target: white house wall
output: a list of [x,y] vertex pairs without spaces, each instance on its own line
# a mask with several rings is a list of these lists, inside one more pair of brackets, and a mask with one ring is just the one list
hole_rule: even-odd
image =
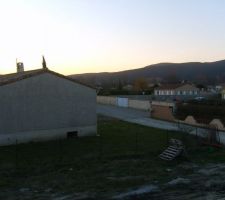
[[39,130],[44,131],[60,129],[65,129],[73,127],[95,127],[95,130],[90,131],[94,134],[96,133],[96,94],[95,90],[90,88],[56,76],[48,73],[39,75],[22,80],[6,85],[0,87],[0,136],[6,134],[34,132]]
[[34,141],[36,142],[39,141],[55,140],[59,139],[66,138],[68,132],[77,131],[78,133],[78,137],[91,136],[96,132],[96,125],[94,125],[92,126],[73,127],[58,129],[41,130],[31,131],[19,132],[7,134],[0,134],[0,145],[11,145],[19,143],[24,143]]

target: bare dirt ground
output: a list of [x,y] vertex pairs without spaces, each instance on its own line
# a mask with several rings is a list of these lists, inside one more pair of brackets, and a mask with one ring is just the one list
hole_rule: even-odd
[[[170,162],[161,161],[158,157],[159,153],[165,149],[166,145],[167,132],[161,130],[124,122],[107,117],[99,116],[99,121],[98,125],[99,133],[103,134],[101,141],[98,137],[88,138],[81,138],[77,140],[51,141],[44,143],[34,143],[1,148],[0,155],[0,200],[111,200],[115,199],[119,200],[123,199],[132,200],[150,200],[154,199],[167,200],[183,200],[187,199],[200,200],[220,200],[225,199],[225,152],[223,148],[219,149],[213,149],[209,147],[199,145],[198,141],[192,138],[184,138],[187,144],[188,158],[183,158]],[[22,162],[15,166],[15,147]],[[136,151],[135,145],[136,131],[138,131],[138,151]],[[172,132],[171,135],[182,138],[181,134]],[[62,159],[60,153],[63,147],[64,156]],[[102,139],[102,147],[99,146]],[[58,161],[62,161],[60,166]]]
[[175,200],[183,200],[187,199],[200,200],[225,200],[225,164],[208,164],[204,166],[199,166],[192,163],[179,164],[178,168],[185,171],[193,172],[187,175],[179,176],[176,171],[171,171],[174,177],[174,178],[165,183],[161,184],[153,183],[119,194],[113,197],[115,199],[135,199],[140,200],[146,199]]
[[[130,188],[130,189],[120,193],[111,194],[107,194],[100,199],[104,199],[109,200],[115,199],[122,200],[120,199],[134,200],[146,200],[150,199],[153,200],[157,199],[164,200],[183,200],[187,199],[200,200],[225,200],[225,164],[208,164],[204,166],[200,166],[192,163],[185,162],[177,167],[178,171],[182,170],[182,172],[187,171],[187,175],[180,176],[180,174],[176,171],[174,171],[169,168],[167,170],[171,173],[174,178],[164,183],[159,183],[158,181],[148,182],[150,183],[136,188]],[[49,199],[50,200],[84,200],[99,199],[98,195],[93,193],[69,193],[71,194],[63,193],[53,193],[50,187],[44,190],[35,190],[28,188],[20,188],[19,190],[1,191],[0,199],[3,199],[3,193],[8,193],[6,200],[15,200],[13,199],[22,200],[28,200],[32,199],[43,200]],[[141,177],[129,176],[131,177],[122,177],[118,178],[108,177],[112,179],[118,179],[114,181],[134,180]]]

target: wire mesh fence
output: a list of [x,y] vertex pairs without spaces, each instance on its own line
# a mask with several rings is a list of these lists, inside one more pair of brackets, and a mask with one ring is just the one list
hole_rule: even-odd
[[29,170],[46,169],[50,169],[55,166],[64,167],[64,166],[79,165],[85,163],[87,164],[91,162],[104,162],[104,160],[116,160],[137,159],[141,158],[149,160],[157,158],[160,153],[169,146],[169,140],[172,138],[182,141],[188,153],[196,151],[203,142],[201,135],[203,132],[197,127],[193,128],[184,125],[180,125],[180,131],[174,131],[154,129],[122,122],[118,121],[114,122],[115,123],[107,122],[101,124],[98,129],[98,136],[66,139],[58,139],[53,141],[22,144],[15,140],[15,145],[4,147],[0,147],[0,167],[8,167],[13,169],[26,168]]

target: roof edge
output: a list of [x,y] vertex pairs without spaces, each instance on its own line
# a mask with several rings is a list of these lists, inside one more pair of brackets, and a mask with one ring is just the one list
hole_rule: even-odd
[[[63,78],[72,82],[85,86],[90,88],[96,90],[96,88],[92,86],[81,82],[66,76],[56,72],[50,70],[46,68],[47,69],[39,69],[32,71],[34,70],[30,70],[31,72],[32,73],[25,74],[20,77],[11,78],[8,80],[1,82],[0,81],[0,86],[6,85],[9,84],[22,80],[35,76],[45,73],[49,73],[59,77],[62,78]],[[30,71],[25,71],[28,72]],[[8,73],[7,75],[9,75]]]
[[62,74],[52,71],[48,69],[45,69],[44,68],[45,72],[52,74],[61,78],[63,78],[78,84],[88,87],[95,90],[98,89],[88,84],[80,82],[81,81],[76,80]]

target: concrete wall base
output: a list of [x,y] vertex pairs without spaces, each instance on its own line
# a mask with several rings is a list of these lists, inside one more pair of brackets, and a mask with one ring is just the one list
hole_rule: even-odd
[[43,130],[33,131],[21,132],[4,134],[0,134],[0,146],[12,145],[18,143],[24,143],[40,141],[45,141],[63,138],[65,138],[67,137],[67,133],[70,132],[77,131],[78,138],[79,137],[88,136],[92,136],[96,135],[97,131],[97,126],[95,125],[92,126],[79,127],[75,127],[65,128],[59,129]]

